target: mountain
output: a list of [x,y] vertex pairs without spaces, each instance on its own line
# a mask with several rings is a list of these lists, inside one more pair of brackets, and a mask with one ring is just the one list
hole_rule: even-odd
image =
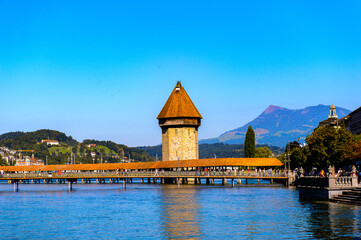
[[[267,144],[282,147],[286,146],[287,141],[292,141],[300,139],[301,143],[305,141],[305,139],[318,125],[320,121],[327,119],[330,111],[330,106],[322,105],[321,105],[307,107],[303,109],[296,109],[298,110],[289,109],[273,105],[271,105],[261,114],[257,118],[241,127],[226,132],[216,138],[201,140],[200,143],[219,143],[217,142],[232,144],[243,144],[245,136],[248,126],[252,126],[256,135],[256,144]],[[339,118],[341,118],[349,114],[352,111],[339,107],[335,107]]]

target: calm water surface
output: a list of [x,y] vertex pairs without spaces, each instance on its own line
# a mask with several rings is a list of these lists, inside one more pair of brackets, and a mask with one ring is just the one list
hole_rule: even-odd
[[299,201],[297,190],[280,186],[260,185],[244,185],[232,187],[218,185],[212,186],[200,186],[184,185],[178,189],[176,185],[141,184],[128,184],[124,191],[121,184],[75,184],[72,192],[67,191],[67,185],[45,184],[40,185],[32,184],[20,185],[20,192],[13,192],[13,186],[8,184],[0,184],[0,239],[158,239],[342,239],[352,239],[352,237],[361,237],[361,207],[323,202]]

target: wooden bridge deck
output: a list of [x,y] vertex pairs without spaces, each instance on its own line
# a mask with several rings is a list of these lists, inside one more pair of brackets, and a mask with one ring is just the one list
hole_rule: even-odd
[[5,174],[2,176],[0,176],[0,180],[24,180],[47,179],[106,179],[117,178],[121,179],[128,178],[126,179],[143,178],[185,178],[218,179],[281,179],[285,179],[289,178],[284,174],[280,174],[258,173],[242,173],[214,172],[206,173],[208,172],[185,171],[170,171],[155,173],[153,170],[148,172],[133,172],[123,173],[112,172],[94,173],[80,173],[76,172],[72,173],[54,173],[50,174],[46,173],[15,173]]
[[21,174],[17,173],[7,174],[0,176],[0,180],[6,181],[14,184],[14,191],[19,191],[19,183],[30,183],[34,184],[47,183],[68,183],[70,191],[74,183],[78,183],[78,179],[82,183],[91,183],[95,181],[95,183],[123,183],[123,187],[125,190],[127,182],[131,182],[135,179],[140,179],[141,183],[145,183],[147,179],[149,184],[150,182],[157,183],[160,179],[160,183],[167,183],[200,184],[202,179],[206,181],[207,184],[214,184],[214,179],[221,179],[223,185],[227,185],[227,180],[231,180],[232,187],[235,183],[235,180],[240,183],[239,179],[245,179],[246,183],[248,179],[258,179],[258,183],[261,180],[269,180],[271,184],[274,181],[283,183],[288,186],[289,178],[283,174],[257,173],[245,173],[217,172],[172,171],[160,172],[147,171],[145,172],[105,172],[99,173],[95,172],[83,173],[74,172],[45,174],[47,173],[31,173]]

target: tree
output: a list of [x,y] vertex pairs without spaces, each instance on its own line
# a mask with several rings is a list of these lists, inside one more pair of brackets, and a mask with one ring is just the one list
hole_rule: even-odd
[[326,167],[330,165],[341,165],[345,159],[345,153],[347,148],[347,144],[352,140],[352,134],[347,130],[343,128],[336,128],[332,126],[326,126],[322,127],[319,127],[314,130],[311,135],[306,138],[306,141],[308,145],[307,158],[307,165],[311,166],[320,167]]
[[259,148],[255,148],[255,157],[258,158],[269,158],[273,154],[271,150],[267,147],[257,147]]
[[347,142],[344,153],[343,157],[344,159],[352,161],[361,160],[361,135],[353,135],[351,139]]
[[244,145],[244,154],[246,158],[251,158],[255,157],[255,135],[254,131],[250,125],[247,130]]
[[5,158],[4,160],[0,154],[0,166],[7,166],[8,165],[6,161],[5,162]]
[[284,160],[288,158],[288,154],[289,154],[290,164],[291,169],[297,168],[301,166],[304,167],[306,167],[307,163],[307,159],[306,155],[308,147],[309,146],[301,147],[301,146],[299,142],[295,141],[291,142],[288,142],[285,148],[285,152],[282,156],[283,161]]
[[298,147],[294,147],[290,152],[291,168],[292,169],[296,168],[297,167],[303,166],[304,167],[306,166],[307,158],[305,152],[307,152],[307,146],[302,148],[298,145]]
[[292,141],[294,142],[288,142],[286,146],[285,151],[288,152],[288,151],[292,152],[292,150],[296,148],[300,148],[300,143],[296,141]]
[[75,155],[76,155],[78,150],[77,146],[73,146],[72,148],[71,146],[71,152]]

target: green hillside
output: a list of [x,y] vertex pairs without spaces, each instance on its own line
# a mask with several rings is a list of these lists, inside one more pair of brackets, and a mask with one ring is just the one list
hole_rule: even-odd
[[[129,157],[134,161],[153,161],[156,159],[149,155],[146,151],[134,148],[130,148],[125,145],[119,144],[109,141],[85,140],[81,143],[61,132],[57,131],[44,129],[32,132],[11,132],[0,135],[0,147],[6,147],[11,150],[34,150],[34,154],[35,158],[45,160],[47,159],[47,164],[62,164],[69,163],[72,158],[75,163],[85,163],[116,162],[120,162],[124,158],[129,159]],[[44,139],[55,140],[59,142],[59,146],[52,146],[40,142]],[[86,145],[91,144],[96,144],[96,147],[87,147]],[[24,155],[31,155],[32,153],[25,152]]]

